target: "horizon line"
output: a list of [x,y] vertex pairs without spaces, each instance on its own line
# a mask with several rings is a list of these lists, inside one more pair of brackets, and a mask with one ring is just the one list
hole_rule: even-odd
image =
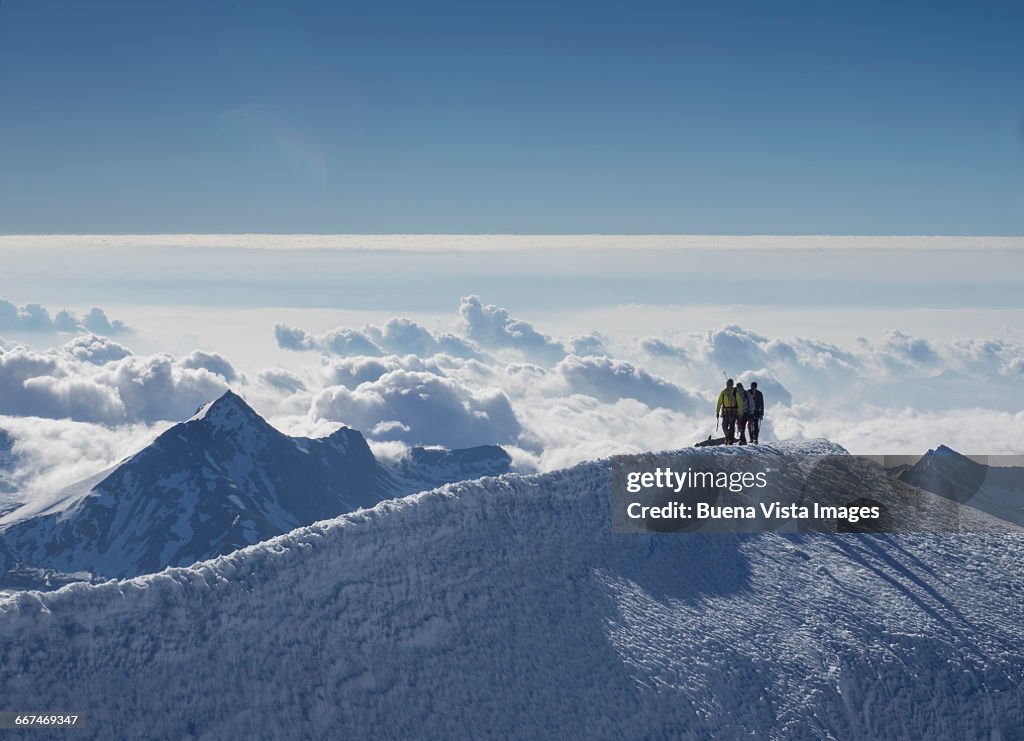
[[102,234],[98,233],[0,234],[0,249],[33,248],[176,248],[199,249],[433,252],[480,252],[551,249],[566,250],[613,250],[620,249],[677,250],[859,250],[1024,251],[1024,236],[904,235],[821,235],[637,234],[582,233],[578,234],[461,233],[286,233],[252,232],[191,233],[136,233]]

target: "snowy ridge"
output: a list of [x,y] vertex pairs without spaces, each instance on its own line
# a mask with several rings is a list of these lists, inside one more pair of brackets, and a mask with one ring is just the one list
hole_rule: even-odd
[[[1018,628],[1024,581],[1024,539],[1020,535],[946,536],[612,535],[609,525],[609,463],[598,462],[539,476],[510,475],[450,485],[322,522],[211,561],[121,582],[70,586],[52,594],[23,593],[0,602],[0,646],[7,670],[0,675],[4,709],[32,707],[44,696],[49,706],[90,713],[83,737],[235,738],[360,737],[709,738],[1013,738],[1024,724],[1024,645]],[[825,444],[763,446],[764,453],[836,453]],[[703,455],[747,455],[745,450],[707,450]]]

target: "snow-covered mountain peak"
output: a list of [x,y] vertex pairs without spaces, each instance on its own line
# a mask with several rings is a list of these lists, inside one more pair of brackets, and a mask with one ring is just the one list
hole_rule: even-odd
[[69,573],[86,572],[108,576],[132,576],[223,554],[313,522],[446,483],[507,472],[507,456],[501,449],[480,461],[471,451],[448,451],[448,465],[411,464],[395,466],[379,463],[361,432],[344,426],[325,438],[291,438],[274,428],[231,391],[201,407],[192,418],[165,431],[148,447],[124,461],[98,481],[63,491],[44,507],[23,508],[0,521],[4,539],[16,552],[18,563]]
[[977,472],[984,468],[982,464],[943,444],[934,449],[930,449],[911,469],[919,471],[926,471],[932,468],[948,472],[955,470]]
[[344,451],[357,450],[361,452],[364,449],[369,452],[369,447],[363,435],[359,431],[347,426],[344,425],[323,439],[337,450]]
[[237,431],[249,426],[266,427],[270,425],[259,415],[238,395],[229,390],[220,397],[203,405],[186,423],[205,422],[214,429],[220,431]]

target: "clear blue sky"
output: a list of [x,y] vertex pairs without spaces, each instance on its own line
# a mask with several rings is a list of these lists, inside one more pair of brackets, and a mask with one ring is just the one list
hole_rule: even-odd
[[1017,2],[464,2],[280,2],[0,0],[0,232],[354,232],[1024,234],[1024,4]]

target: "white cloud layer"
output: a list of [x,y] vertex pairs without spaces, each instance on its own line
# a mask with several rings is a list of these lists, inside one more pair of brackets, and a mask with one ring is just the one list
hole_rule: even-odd
[[[278,323],[275,334],[281,348],[318,352],[309,365],[289,368],[237,367],[213,349],[193,351],[177,360],[166,354],[138,356],[110,338],[88,333],[44,352],[0,342],[0,414],[62,421],[22,420],[19,434],[29,437],[32,424],[51,431],[39,437],[40,452],[62,424],[75,431],[110,430],[105,440],[137,439],[138,431],[184,418],[232,385],[260,412],[291,434],[324,434],[342,422],[361,430],[379,449],[393,451],[410,443],[459,447],[490,443],[505,444],[521,469],[548,469],[615,453],[677,448],[707,437],[714,429],[713,403],[726,374],[746,384],[756,380],[768,403],[762,438],[828,437],[855,452],[916,454],[942,443],[969,453],[1024,453],[1024,345],[1010,337],[937,339],[894,329],[842,345],[805,336],[770,336],[734,323],[698,332],[632,337],[606,335],[597,330],[558,337],[472,295],[463,299],[447,330],[431,329],[406,317],[318,334]],[[91,452],[68,470],[79,471],[109,460],[110,455]],[[52,461],[66,454],[53,442]]]

